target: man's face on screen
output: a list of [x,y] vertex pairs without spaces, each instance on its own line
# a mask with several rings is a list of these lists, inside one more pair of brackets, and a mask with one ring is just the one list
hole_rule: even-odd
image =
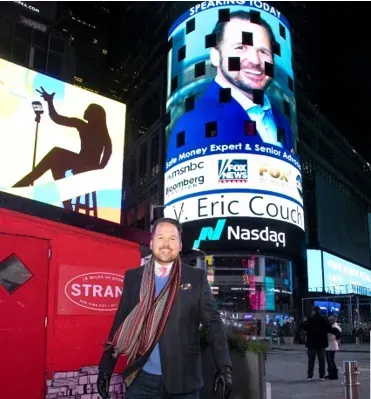
[[[233,19],[226,24],[221,42],[218,47],[219,56],[218,75],[226,80],[242,92],[250,97],[253,89],[260,90],[265,90],[273,79],[265,74],[265,62],[274,64],[271,41],[267,31],[263,26],[240,19]],[[229,57],[240,57],[240,71],[229,71],[228,61]],[[242,43],[242,32],[251,32],[253,37],[253,46],[246,45]]]

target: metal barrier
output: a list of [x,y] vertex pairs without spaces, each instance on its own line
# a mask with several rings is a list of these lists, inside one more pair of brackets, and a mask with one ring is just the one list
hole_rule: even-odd
[[359,399],[359,388],[360,384],[358,381],[358,375],[360,374],[357,367],[357,361],[343,361],[343,377],[344,375],[343,381],[344,395],[344,399]]

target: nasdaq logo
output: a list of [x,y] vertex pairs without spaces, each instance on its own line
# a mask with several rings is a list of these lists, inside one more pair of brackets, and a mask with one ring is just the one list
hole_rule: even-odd
[[247,159],[229,159],[225,160],[218,160],[218,180],[220,183],[231,182],[237,182],[244,183],[248,181],[248,163]]
[[217,223],[215,228],[211,227],[204,227],[202,228],[198,239],[194,241],[193,247],[194,249],[198,249],[199,248],[202,241],[206,241],[207,240],[212,241],[216,241],[220,240],[224,227],[226,223],[226,219],[219,219]]

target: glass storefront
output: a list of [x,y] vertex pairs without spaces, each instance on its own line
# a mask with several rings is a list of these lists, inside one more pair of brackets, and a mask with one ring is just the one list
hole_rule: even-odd
[[271,335],[272,331],[281,331],[281,335],[285,335],[284,328],[292,330],[293,299],[292,294],[292,263],[287,260],[262,256],[247,256],[241,257],[229,256],[209,256],[207,264],[208,274],[208,279],[224,322],[228,325],[237,326],[244,329],[246,334],[261,336]]

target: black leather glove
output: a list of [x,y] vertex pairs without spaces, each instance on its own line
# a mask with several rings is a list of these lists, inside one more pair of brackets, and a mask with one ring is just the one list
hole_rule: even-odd
[[105,373],[99,372],[97,383],[97,386],[98,392],[103,399],[109,399],[110,395],[109,394],[109,390],[111,375],[110,373]]
[[224,366],[216,372],[214,379],[213,391],[214,395],[218,390],[220,386],[221,395],[221,399],[228,399],[231,393],[232,389],[232,371],[231,367],[227,366]]

